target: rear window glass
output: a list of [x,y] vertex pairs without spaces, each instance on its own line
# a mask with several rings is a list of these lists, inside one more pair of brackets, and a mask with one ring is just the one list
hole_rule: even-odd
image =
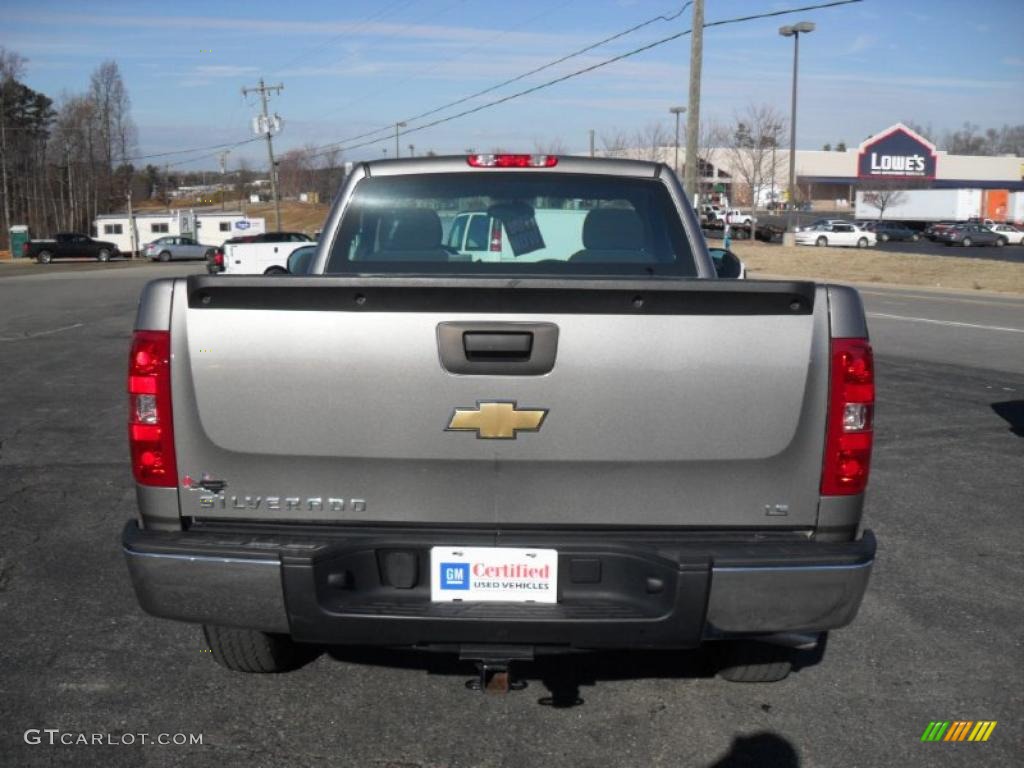
[[377,274],[381,273],[473,275],[514,274],[600,275],[604,274],[696,276],[695,262],[678,214],[666,187],[659,180],[531,172],[497,171],[368,178],[359,182],[345,211],[338,234],[333,243],[326,270],[327,274]]

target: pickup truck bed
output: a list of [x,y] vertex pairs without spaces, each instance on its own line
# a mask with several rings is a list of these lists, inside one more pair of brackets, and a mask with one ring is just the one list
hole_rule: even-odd
[[[129,380],[134,404],[133,453],[141,515],[124,530],[125,553],[140,602],[151,614],[204,624],[218,660],[235,670],[252,668],[220,639],[225,630],[283,642],[442,646],[464,654],[513,645],[513,654],[592,648],[691,648],[711,639],[812,637],[852,621],[865,590],[876,546],[870,531],[858,537],[870,442],[871,363],[863,311],[853,289],[807,283],[716,280],[695,219],[670,172],[654,164],[560,158],[558,172],[479,170],[459,160],[370,164],[354,175],[326,227],[312,277],[198,277],[151,282],[140,303],[133,363],[146,362]],[[444,256],[441,228],[429,210],[450,203],[429,197],[433,185],[479,205],[481,189],[511,184],[516,202],[491,204],[517,250],[547,248],[523,199],[542,178],[546,206],[566,184],[566,200],[607,195],[614,201],[581,218],[583,251],[560,261],[549,252],[529,266]],[[640,228],[621,200],[638,210],[674,201],[673,213]],[[376,207],[413,184],[420,206]],[[369,202],[360,209],[360,182],[371,180]]]

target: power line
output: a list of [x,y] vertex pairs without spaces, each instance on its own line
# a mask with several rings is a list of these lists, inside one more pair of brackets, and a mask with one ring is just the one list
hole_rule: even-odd
[[[507,102],[520,97],[525,96],[636,55],[690,34],[692,30],[687,29],[616,56],[526,89],[486,103],[403,131],[403,135],[418,132]],[[862,2],[862,0],[835,0],[831,2],[748,15],[704,23],[704,29],[790,14],[835,7]],[[380,137],[360,143],[346,146],[335,146],[344,142],[334,142],[321,146],[321,152],[314,153],[311,157],[318,157],[336,149],[349,151],[378,143],[390,137]]]
[[239,141],[198,147],[186,149],[164,152],[133,156],[124,158],[123,161],[125,162],[184,154],[216,149],[231,149],[256,141],[260,140],[260,136]]
[[298,61],[306,61],[329,45],[346,36],[350,36],[366,28],[374,21],[378,21],[385,16],[401,7],[409,6],[414,0],[397,0],[374,13],[362,21],[330,38],[319,45],[308,51],[304,51],[276,69],[271,71],[270,74],[277,74]]
[[[621,38],[657,21],[672,21],[680,15],[693,3],[687,0],[677,12],[671,15],[661,15],[653,17],[641,23],[577,50],[526,72],[487,88],[412,117],[405,118],[402,122],[408,122],[421,119],[487,94],[550,68],[613,41]],[[392,123],[386,126],[334,142],[340,144],[368,137],[384,131],[390,131],[396,123]]]
[[567,6],[573,0],[564,0],[556,5],[550,5],[539,13],[480,42],[459,54],[436,62],[431,66],[421,70],[385,88],[372,90],[319,114],[321,118],[338,112],[354,104],[360,104],[394,90],[402,85],[435,71],[444,64],[459,60],[471,53],[483,47],[548,15]]

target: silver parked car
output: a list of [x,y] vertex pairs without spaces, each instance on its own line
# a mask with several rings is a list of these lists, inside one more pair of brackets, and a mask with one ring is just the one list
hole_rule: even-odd
[[165,262],[174,259],[204,259],[216,249],[214,247],[197,243],[194,239],[188,237],[174,236],[165,236],[145,245],[144,250],[145,256],[151,259]]

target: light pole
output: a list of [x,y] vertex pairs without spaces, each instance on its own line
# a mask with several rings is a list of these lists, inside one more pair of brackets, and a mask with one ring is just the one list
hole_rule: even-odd
[[405,122],[397,122],[395,125],[395,157],[398,158],[400,157],[400,129],[407,126]]
[[674,157],[674,170],[677,176],[680,176],[679,165],[680,127],[680,115],[686,112],[686,106],[674,106],[669,108],[669,112],[675,115],[675,134]]
[[795,163],[796,137],[797,89],[799,46],[799,37],[801,33],[809,33],[815,31],[815,23],[804,21],[791,26],[784,26],[779,29],[779,35],[794,38],[794,55],[790,127],[791,128],[789,162],[789,182],[788,180],[790,210],[787,225],[788,244],[792,244],[796,241],[793,234],[792,215],[792,207],[795,203],[796,193]]
[[769,200],[773,205],[776,201],[776,185],[777,173],[776,152],[778,141],[778,133],[782,125],[777,122],[772,122],[767,127],[771,134],[771,182]]

